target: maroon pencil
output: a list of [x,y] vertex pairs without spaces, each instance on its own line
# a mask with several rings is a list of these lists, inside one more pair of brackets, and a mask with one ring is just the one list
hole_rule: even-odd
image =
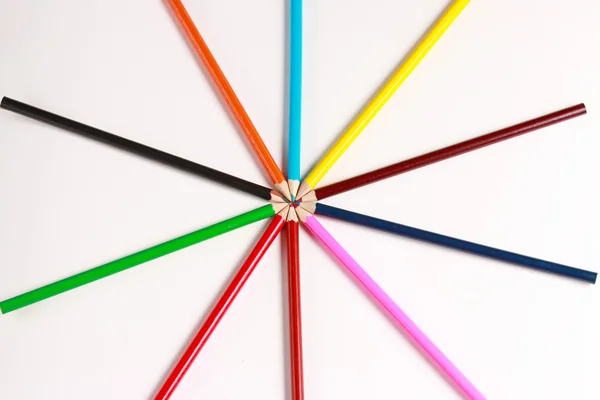
[[397,175],[465,153],[537,130],[575,117],[586,114],[585,104],[579,104],[574,106],[567,108],[478,137],[416,157],[379,169],[342,181],[315,190],[316,199],[309,194],[311,201],[319,200],[379,181]]
[[285,222],[285,218],[278,214],[273,219],[240,269],[234,277],[202,326],[188,347],[159,390],[154,400],[168,400],[172,395],[180,382],[232,303],[254,270],[256,266],[282,229]]
[[294,209],[291,206],[286,227],[288,273],[287,271],[288,291],[289,324],[290,359],[291,387],[292,394],[291,400],[304,400],[303,375],[302,331],[301,322],[301,298],[299,260],[299,230],[297,217]]

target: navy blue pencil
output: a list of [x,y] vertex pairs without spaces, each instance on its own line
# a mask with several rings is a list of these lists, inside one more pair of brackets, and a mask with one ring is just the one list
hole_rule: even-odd
[[594,284],[596,281],[597,273],[518,254],[471,242],[412,227],[337,208],[320,203],[316,203],[315,214],[331,217],[364,226],[431,243],[510,263],[583,281]]

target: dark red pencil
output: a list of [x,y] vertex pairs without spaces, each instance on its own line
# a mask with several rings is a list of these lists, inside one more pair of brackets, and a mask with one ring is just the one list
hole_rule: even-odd
[[299,236],[298,221],[294,209],[290,208],[286,230],[288,271],[287,275],[288,287],[289,325],[290,359],[290,366],[292,390],[292,400],[304,400],[303,379],[302,329],[301,324],[301,295],[300,282],[299,259]]
[[388,178],[406,172],[428,165],[499,142],[525,134],[584,114],[586,109],[584,104],[579,104],[574,106],[515,125],[481,136],[410,159],[345,180],[315,190],[316,199],[311,195],[311,200],[319,200]]
[[166,400],[170,398],[187,371],[213,332],[243,286],[265,253],[283,228],[285,218],[278,214],[273,219],[246,260],[232,280],[208,317],[201,327],[196,335],[175,367],[169,375],[156,396],[154,400]]

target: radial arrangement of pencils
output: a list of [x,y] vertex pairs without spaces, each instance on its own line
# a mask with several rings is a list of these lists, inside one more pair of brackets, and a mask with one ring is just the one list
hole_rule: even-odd
[[[68,292],[174,252],[259,221],[269,219],[269,223],[202,323],[190,342],[183,345],[179,358],[169,371],[153,397],[158,400],[166,400],[171,397],[210,337],[218,331],[217,327],[263,257],[280,233],[286,253],[285,285],[287,292],[288,357],[289,399],[304,400],[304,374],[302,320],[301,256],[299,234],[300,226],[304,227],[312,238],[336,259],[354,283],[369,296],[375,306],[373,310],[391,320],[466,399],[485,399],[484,395],[434,343],[395,301],[327,230],[318,219],[322,216],[467,253],[469,257],[486,257],[504,263],[594,284],[597,276],[595,272],[533,257],[327,205],[321,200],[504,141],[518,137],[586,114],[585,104],[578,104],[540,116],[452,145],[326,186],[318,187],[322,179],[369,124],[463,12],[470,0],[454,0],[450,4],[390,77],[357,115],[334,144],[303,179],[301,158],[302,136],[303,1],[289,0],[288,12],[289,36],[286,40],[289,57],[287,131],[287,176],[276,162],[181,0],[166,0],[170,12],[184,37],[246,141],[269,181],[270,186],[265,186],[99,129],[8,97],[1,98],[1,108],[169,167],[210,180],[267,201],[263,206],[141,250],[118,259],[0,301],[0,312],[6,314]],[[521,269],[514,268],[513,274],[518,274]]]

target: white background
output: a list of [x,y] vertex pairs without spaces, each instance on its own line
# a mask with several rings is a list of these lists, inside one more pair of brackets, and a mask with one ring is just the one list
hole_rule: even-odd
[[[598,272],[600,137],[600,2],[589,0],[474,0],[388,104],[321,183],[330,183],[584,101],[589,110],[586,116],[327,200],[328,204]],[[161,0],[1,0],[0,5],[0,93],[262,184],[267,182]],[[598,287],[322,218],[322,222],[489,399],[600,399],[600,296]],[[255,198],[4,111],[0,111],[0,299],[4,299],[260,206]],[[265,220],[0,318],[0,398],[9,400],[50,399],[148,399],[152,396],[263,229]],[[313,240],[304,231],[301,238],[305,389],[307,399],[453,399],[461,397]],[[306,174],[447,5],[448,0],[305,0],[303,170]],[[285,311],[284,254],[278,240],[255,272],[177,390],[173,399],[284,399],[289,393]],[[273,0],[186,0],[186,6],[277,161],[285,159],[286,50],[286,2]]]

